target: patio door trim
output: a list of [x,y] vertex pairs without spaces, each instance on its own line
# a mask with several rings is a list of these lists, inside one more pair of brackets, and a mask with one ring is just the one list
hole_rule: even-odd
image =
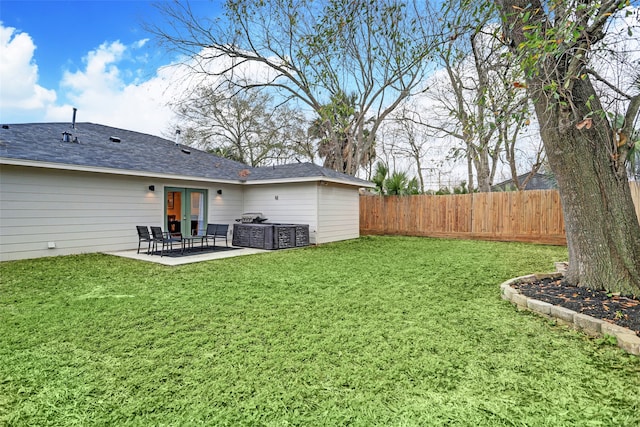
[[199,233],[205,230],[208,216],[208,190],[201,188],[176,187],[170,186],[166,186],[164,189],[164,211],[163,215],[164,221],[164,229],[170,231],[168,214],[169,216],[169,193],[180,193],[180,208],[181,218],[179,218],[181,233],[186,236],[192,233],[191,227],[192,215],[191,195],[195,193],[201,194],[203,199],[203,211],[201,214],[200,218],[202,222],[198,228]]

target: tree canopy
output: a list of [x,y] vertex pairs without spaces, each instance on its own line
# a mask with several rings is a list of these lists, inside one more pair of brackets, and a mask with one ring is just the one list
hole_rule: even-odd
[[302,108],[307,108],[323,123],[327,118],[326,108],[345,94],[353,101],[347,127],[324,126],[323,140],[330,146],[342,146],[346,142],[347,161],[332,164],[337,170],[354,175],[370,155],[378,128],[402,100],[410,96],[422,80],[429,65],[428,59],[435,39],[428,33],[429,23],[422,18],[429,15],[429,4],[425,2],[406,3],[396,0],[380,0],[359,2],[294,0],[276,0],[270,1],[237,0],[225,2],[225,18],[212,19],[195,15],[187,2],[161,3],[160,7],[167,18],[169,26],[151,29],[169,47],[187,55],[194,73],[218,78],[219,84],[233,84],[237,93],[256,88],[268,91],[284,101],[293,100]]

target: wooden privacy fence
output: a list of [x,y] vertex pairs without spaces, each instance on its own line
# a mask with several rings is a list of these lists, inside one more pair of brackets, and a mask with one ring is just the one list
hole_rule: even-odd
[[[441,237],[530,242],[561,245],[566,244],[564,222],[559,194],[557,190],[541,190],[535,191],[480,193],[459,195],[375,196],[364,195],[360,197],[360,235],[380,234]],[[638,217],[640,218],[640,183],[630,183]]]

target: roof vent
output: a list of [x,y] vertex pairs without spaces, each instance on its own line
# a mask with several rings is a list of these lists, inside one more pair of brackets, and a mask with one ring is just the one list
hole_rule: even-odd
[[181,148],[181,151],[186,154],[191,154],[191,151],[186,148]]
[[62,133],[62,141],[65,142],[71,142],[71,137],[73,135],[69,132],[66,131]]
[[122,140],[118,137],[114,136],[110,136],[109,139],[112,142],[120,143],[121,141]]
[[2,129],[9,129],[9,125],[5,125],[7,124],[3,125],[2,124]]

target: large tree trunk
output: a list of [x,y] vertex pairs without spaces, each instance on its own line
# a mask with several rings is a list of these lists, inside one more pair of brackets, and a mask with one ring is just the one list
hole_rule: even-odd
[[482,146],[482,151],[476,149],[474,156],[474,163],[476,168],[477,180],[477,188],[479,192],[491,192],[491,174],[489,162],[489,156],[486,151],[486,146]]
[[[613,132],[607,120],[597,113],[603,111],[590,79],[581,71],[577,79],[568,71],[569,57],[560,57],[553,61],[541,62],[536,65],[537,71],[529,74],[527,85],[541,128],[541,134],[551,168],[557,179],[563,208],[569,253],[569,267],[566,278],[570,283],[591,288],[640,295],[640,226],[633,207],[626,171],[618,156]],[[514,10],[544,10],[537,0],[505,0],[498,3],[507,23],[506,32],[515,47],[526,41],[523,32],[523,22],[514,14]],[[557,93],[550,90],[553,82],[566,89],[558,100]],[[538,17],[544,25],[549,25],[545,17]]]
[[[611,154],[612,132],[606,120],[593,117],[591,129],[577,129],[575,118],[564,126],[542,103],[537,101],[536,110],[539,118],[545,120],[541,133],[551,167],[557,179],[563,207],[569,253],[569,267],[566,278],[570,282],[578,285],[640,295],[640,228],[635,212],[627,178],[623,165],[616,166]],[[573,92],[573,103],[580,108],[594,92],[589,79],[576,82]]]

